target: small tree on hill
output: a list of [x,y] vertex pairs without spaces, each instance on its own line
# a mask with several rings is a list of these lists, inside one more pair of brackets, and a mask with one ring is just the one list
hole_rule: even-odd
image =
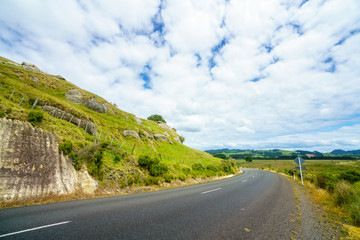
[[252,157],[250,156],[246,156],[245,159],[245,161],[250,162],[252,162]]
[[159,115],[155,114],[150,116],[146,119],[154,121],[159,121],[165,123],[166,123],[166,122],[161,115]]

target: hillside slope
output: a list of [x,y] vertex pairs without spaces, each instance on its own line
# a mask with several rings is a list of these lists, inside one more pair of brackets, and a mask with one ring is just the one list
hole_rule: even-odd
[[175,179],[183,181],[188,178],[204,177],[229,174],[235,171],[233,162],[220,160],[207,153],[187,147],[182,142],[183,138],[177,134],[176,130],[163,123],[138,118],[134,115],[121,110],[115,105],[98,96],[79,88],[62,77],[48,74],[43,72],[34,65],[27,63],[18,64],[7,59],[0,57],[0,118],[4,118],[23,121],[30,121],[33,126],[53,134],[59,144],[59,149],[73,165],[76,170],[86,167],[91,175],[100,182],[100,186],[117,188],[135,185],[137,186],[159,184],[165,181],[170,182]]

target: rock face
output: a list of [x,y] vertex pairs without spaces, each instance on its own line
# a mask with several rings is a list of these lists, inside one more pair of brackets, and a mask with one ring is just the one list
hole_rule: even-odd
[[49,106],[43,106],[42,109],[47,112],[52,116],[57,118],[65,120],[81,128],[82,128],[88,133],[95,136],[97,131],[97,129],[96,125],[92,122],[86,119],[80,119],[76,117],[71,114],[61,110],[55,107]]
[[71,89],[73,90],[68,90],[65,94],[66,99],[76,104],[82,104],[83,102],[83,96],[79,90],[77,89]]
[[38,67],[33,64],[25,62],[24,61],[21,65],[21,67],[27,70],[33,71],[39,73],[45,73],[38,68]]
[[24,199],[28,198],[46,196],[50,194],[58,194],[56,195],[71,193],[78,190],[82,190],[89,193],[94,190],[94,186],[97,186],[96,181],[91,178],[85,170],[78,173],[74,168],[69,160],[59,153],[58,144],[53,134],[43,131],[42,129],[34,128],[28,123],[15,120],[14,121],[3,118],[0,121],[0,200],[9,201],[16,199]]
[[97,112],[102,113],[107,113],[108,109],[108,108],[107,104],[100,104],[95,98],[91,98],[93,99],[90,99],[84,103],[86,107]]
[[156,141],[161,141],[162,142],[167,141],[167,137],[161,134],[154,134],[154,137]]
[[160,127],[167,130],[171,131],[173,129],[171,127],[164,123],[160,122],[158,124],[159,128]]
[[134,117],[136,122],[140,125],[143,125],[143,123],[139,118],[135,116],[136,117]]
[[141,141],[140,137],[139,137],[138,133],[132,130],[124,130],[123,132],[123,136],[127,137],[130,136],[134,136],[137,140]]

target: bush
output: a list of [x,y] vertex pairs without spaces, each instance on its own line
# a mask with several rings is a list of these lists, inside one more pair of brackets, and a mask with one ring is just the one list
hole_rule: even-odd
[[323,189],[327,189],[328,191],[333,192],[335,185],[337,181],[337,178],[330,174],[321,173],[316,176],[315,185]]
[[354,201],[354,203],[350,205],[349,210],[351,219],[354,225],[360,227],[360,201]]
[[139,157],[138,162],[139,166],[144,168],[150,170],[151,166],[154,164],[160,163],[158,159],[152,159],[150,156],[146,155],[142,155],[140,156]]
[[157,164],[152,164],[150,168],[150,175],[156,177],[156,176],[160,176],[164,174],[168,171],[168,169],[166,165],[159,163],[155,163]]
[[186,176],[183,174],[181,174],[178,176],[179,180],[184,181],[186,180]]
[[227,156],[225,154],[219,153],[217,153],[213,155],[214,157],[223,159],[227,159]]
[[74,167],[76,170],[80,170],[82,166],[82,164],[81,159],[79,155],[74,153],[71,153],[69,156],[72,161],[72,163]]
[[116,163],[120,162],[121,159],[120,158],[118,155],[115,155],[114,159],[114,163]]
[[250,156],[246,156],[245,159],[246,162],[252,162],[252,157]]
[[0,118],[6,117],[5,116],[5,112],[1,111],[0,112]]
[[71,141],[67,140],[64,141],[64,142],[59,145],[59,151],[64,153],[64,155],[68,155],[72,150],[72,148],[73,146]]
[[360,172],[355,170],[349,170],[340,174],[339,178],[347,181],[351,183],[356,183],[354,182],[360,181]]
[[334,191],[334,199],[337,205],[342,206],[349,203],[354,201],[356,196],[354,191],[351,187],[349,183],[343,180],[342,180],[335,186]]
[[154,121],[159,121],[165,123],[166,123],[166,122],[161,115],[159,115],[155,114],[150,116],[146,119]]
[[182,169],[182,171],[185,175],[189,175],[191,171],[191,169],[187,167],[186,167]]
[[192,169],[195,171],[201,171],[205,168],[201,165],[203,164],[197,163],[196,163],[192,165]]
[[44,115],[42,111],[35,110],[31,110],[28,115],[28,121],[34,125],[37,125],[41,123],[43,119]]
[[8,108],[5,113],[7,114],[11,114],[12,112],[12,108]]
[[146,186],[153,185],[159,185],[159,178],[157,177],[149,176],[144,179],[144,183]]
[[165,174],[164,176],[165,182],[170,183],[171,183],[172,179],[174,179],[174,176],[171,174]]
[[179,136],[179,138],[182,144],[185,140],[185,138],[181,136]]

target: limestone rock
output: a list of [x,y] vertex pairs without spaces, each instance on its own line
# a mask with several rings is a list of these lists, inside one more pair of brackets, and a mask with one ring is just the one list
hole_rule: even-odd
[[20,67],[20,65],[16,63],[12,62],[5,62],[8,64],[15,66]]
[[40,70],[37,66],[31,63],[23,62],[21,65],[21,67],[27,70],[33,71],[39,73],[44,73],[44,72]]
[[137,140],[141,141],[141,140],[138,133],[133,130],[125,130],[124,129],[123,134],[125,137],[132,136],[134,136]]
[[90,175],[86,169],[82,169],[78,174],[79,182],[81,186],[81,189],[84,193],[89,194],[93,194],[97,188],[98,184]]
[[108,109],[108,108],[107,104],[101,104],[94,98],[93,98],[89,99],[89,100],[85,102],[85,106],[90,109],[100,113],[107,113]]
[[79,90],[77,89],[70,89],[72,90],[68,90],[65,94],[66,99],[76,104],[80,104],[83,103],[83,96]]
[[177,142],[182,143],[180,138],[181,137],[177,136],[174,138]]
[[172,128],[166,124],[161,122],[158,122],[158,126],[164,129],[168,130],[172,130]]
[[47,106],[40,107],[43,108],[41,109],[47,112],[52,116],[69,122],[83,129],[88,133],[94,136],[96,135],[97,129],[96,125],[92,122],[86,119],[80,119],[71,114],[61,110],[55,107],[47,105]]
[[167,141],[167,137],[161,134],[154,134],[154,136],[155,140],[160,142],[161,141],[162,142]]
[[140,125],[143,125],[143,123],[139,118],[135,116],[136,117],[134,117],[136,122]]
[[152,140],[153,139],[152,134],[151,134],[146,131],[142,131],[144,130],[140,131],[140,137],[149,138],[147,139]]
[[39,81],[38,77],[34,76],[30,76],[31,81],[32,79],[37,85],[39,82]]
[[72,193],[81,188],[85,192],[93,192],[97,185],[95,180],[91,181],[91,177],[84,173],[78,174],[67,157],[64,157],[62,153],[59,153],[59,146],[54,135],[41,129],[32,127],[30,123],[0,118],[0,200],[9,201],[16,199],[22,199],[47,196],[51,194],[56,194],[56,195]]
[[56,75],[57,78],[62,80],[66,80],[63,76],[59,75]]

